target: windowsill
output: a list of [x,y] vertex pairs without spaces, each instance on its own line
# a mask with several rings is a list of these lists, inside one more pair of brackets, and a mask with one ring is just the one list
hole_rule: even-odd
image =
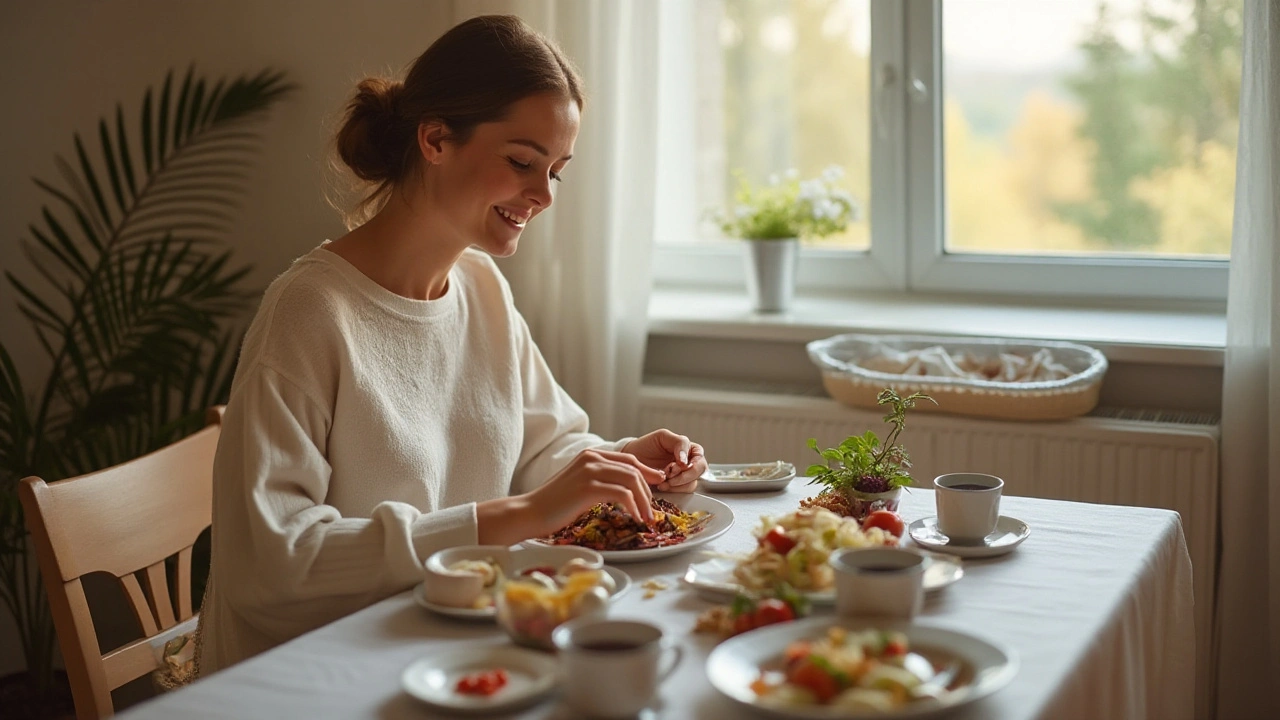
[[745,291],[720,289],[694,290],[658,286],[653,290],[649,307],[649,334],[654,335],[781,342],[806,342],[845,332],[888,333],[966,337],[1002,337],[1079,342],[1098,348],[1113,362],[1210,367],[1222,367],[1226,335],[1226,319],[1221,309],[1186,307],[1144,308],[1058,303],[1037,303],[1021,300],[979,299],[933,295],[883,293],[861,296],[799,295],[785,315],[752,313]]

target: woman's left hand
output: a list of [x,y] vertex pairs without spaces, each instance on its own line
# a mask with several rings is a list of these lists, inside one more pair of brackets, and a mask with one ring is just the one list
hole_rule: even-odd
[[652,488],[657,491],[663,491],[693,493],[697,486],[697,481],[707,469],[703,448],[686,437],[665,429],[658,429],[630,442],[621,450],[635,456],[641,463],[664,473],[666,479]]

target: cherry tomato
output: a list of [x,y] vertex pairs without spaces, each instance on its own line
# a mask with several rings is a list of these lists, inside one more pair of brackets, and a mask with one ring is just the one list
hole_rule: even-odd
[[897,514],[891,511],[885,510],[877,510],[867,515],[860,527],[865,530],[874,527],[878,527],[895,536],[901,538],[905,527],[902,518]]
[[785,555],[796,545],[796,541],[789,537],[781,526],[776,526],[769,530],[763,539],[763,543],[770,545],[774,550],[780,554]]
[[756,611],[757,622],[760,626],[790,621],[795,619],[795,612],[785,601],[770,598],[759,601]]
[[811,691],[820,703],[825,704],[841,691],[839,682],[828,672],[811,661],[805,661],[787,674],[788,681]]
[[754,611],[749,611],[739,615],[734,619],[733,630],[735,635],[751,631],[757,627],[756,622],[756,617]]

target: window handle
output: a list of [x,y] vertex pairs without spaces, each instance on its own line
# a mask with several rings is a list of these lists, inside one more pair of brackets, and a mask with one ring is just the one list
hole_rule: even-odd
[[928,101],[930,94],[928,86],[920,78],[916,77],[911,79],[908,89],[908,93],[911,99],[917,103],[923,103]]

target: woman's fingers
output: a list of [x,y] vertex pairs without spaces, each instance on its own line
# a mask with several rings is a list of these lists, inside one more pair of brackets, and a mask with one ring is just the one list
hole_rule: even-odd
[[[653,518],[651,502],[652,494],[642,469],[623,460],[616,460],[601,453],[598,459],[593,460],[583,467],[590,480],[621,488],[632,496],[632,506],[627,509],[635,517],[651,522]],[[612,453],[610,454],[620,456],[625,454]]]
[[600,502],[611,502],[621,505],[624,510],[634,518],[643,518],[645,523],[653,521],[652,507],[646,502],[642,505],[638,504],[635,494],[622,486],[600,481],[592,481],[596,496],[600,498]]
[[638,470],[645,481],[649,485],[656,485],[662,482],[666,477],[664,472],[648,466],[639,460],[635,455],[625,452],[601,451],[593,451],[600,457],[627,465]]

